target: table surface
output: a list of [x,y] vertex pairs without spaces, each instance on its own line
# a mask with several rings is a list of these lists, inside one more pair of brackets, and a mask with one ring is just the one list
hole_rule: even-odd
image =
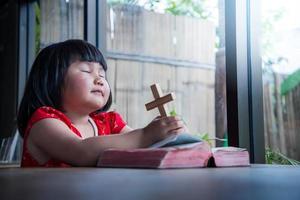
[[150,169],[93,168],[30,168],[26,169],[18,168],[0,168],[0,199],[20,199],[24,200],[28,199],[32,200],[37,199],[49,200],[64,199],[86,199],[121,200],[119,199],[132,200],[177,200],[182,199],[187,200],[198,199],[219,199],[256,200],[279,199],[300,200],[300,167],[288,166],[266,165],[251,165],[251,167],[229,168],[204,168],[182,169],[160,169],[162,170]]

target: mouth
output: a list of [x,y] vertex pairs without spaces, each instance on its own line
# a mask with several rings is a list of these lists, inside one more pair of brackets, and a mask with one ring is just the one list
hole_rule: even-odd
[[98,95],[104,96],[104,95],[103,91],[99,90],[92,90],[91,93]]

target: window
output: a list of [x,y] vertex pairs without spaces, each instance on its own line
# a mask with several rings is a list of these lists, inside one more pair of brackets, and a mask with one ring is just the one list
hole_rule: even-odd
[[35,4],[36,18],[36,38],[35,40],[37,45],[36,48],[37,52],[41,48],[42,48],[51,43],[62,41],[69,39],[84,39],[84,0],[76,0],[68,1],[70,0],[61,1],[41,0]]
[[299,107],[300,97],[300,36],[300,22],[297,20],[300,16],[298,9],[300,4],[297,0],[277,1],[263,0],[261,12],[262,24],[262,54],[263,84],[264,109],[265,143],[269,157],[268,162],[277,162],[287,164],[298,163],[291,159],[300,160],[300,149],[299,145],[300,138],[299,134],[300,122],[300,111]]
[[[164,93],[175,92],[176,100],[169,105],[169,109],[173,110],[184,119],[191,133],[209,140],[214,145],[221,146],[226,145],[227,129],[225,55],[225,0],[178,1],[174,7],[168,0],[154,1],[107,0],[105,31],[96,18],[99,13],[85,12],[87,2],[99,9],[102,5],[103,1],[86,1],[82,0],[60,1],[41,0],[34,3],[35,23],[29,26],[30,30],[35,29],[34,34],[35,54],[40,49],[53,42],[61,41],[71,38],[89,38],[91,28],[95,25],[94,30],[105,32],[106,54],[109,67],[108,76],[113,94],[114,103],[113,108],[121,113],[130,126],[136,128],[144,126],[159,113],[155,110],[147,112],[144,105],[153,99],[149,86],[154,83],[160,83]],[[96,20],[92,22],[88,19],[92,13]],[[92,39],[98,43],[99,35]]]
[[184,119],[191,133],[200,137],[207,136],[214,145],[216,136],[222,140],[216,145],[223,146],[227,131],[226,125],[225,64],[224,1],[163,1],[144,1],[108,0],[107,5],[107,23],[106,31],[107,55],[109,68],[108,72],[114,100],[114,108],[124,116],[129,125],[136,128],[145,126],[155,117],[159,115],[157,110],[147,112],[144,105],[153,99],[150,86],[155,83],[160,84],[164,93],[175,92],[176,100],[168,105],[169,109],[173,110]]

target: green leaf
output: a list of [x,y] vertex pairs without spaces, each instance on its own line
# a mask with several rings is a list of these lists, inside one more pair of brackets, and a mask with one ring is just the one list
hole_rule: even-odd
[[177,116],[177,114],[175,108],[174,108],[170,111],[169,115],[170,113],[170,116]]
[[292,90],[297,87],[300,83],[300,69],[296,71],[290,75],[282,82],[281,87],[281,95],[285,95]]
[[224,147],[228,147],[229,146],[228,141],[228,134],[226,132],[224,139],[225,140],[223,144]]
[[208,133],[206,133],[202,135],[201,139],[207,141],[209,141],[209,137]]

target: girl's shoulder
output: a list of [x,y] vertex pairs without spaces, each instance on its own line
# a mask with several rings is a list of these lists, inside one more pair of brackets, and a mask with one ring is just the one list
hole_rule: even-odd
[[70,119],[64,114],[60,111],[54,108],[47,106],[45,106],[38,108],[32,115],[28,122],[27,127],[25,133],[29,131],[33,125],[34,124],[39,121],[43,119],[49,118],[53,118],[58,119],[62,121],[69,126],[71,123]]
[[39,120],[46,118],[55,118],[59,119],[63,121],[71,122],[69,118],[64,114],[60,111],[54,108],[48,106],[44,106],[39,108],[31,115],[30,121],[34,121]]

